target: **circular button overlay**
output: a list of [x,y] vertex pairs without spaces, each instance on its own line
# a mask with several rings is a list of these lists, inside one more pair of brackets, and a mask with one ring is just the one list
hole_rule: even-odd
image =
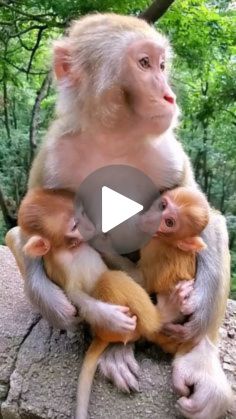
[[[112,165],[98,169],[91,174],[82,182],[76,195],[75,205],[82,203],[86,214],[96,227],[96,234],[104,234],[104,218],[108,217],[111,221],[114,216],[114,225],[119,217],[119,213],[125,220],[107,231],[114,248],[119,254],[128,254],[142,248],[151,238],[150,234],[145,233],[140,230],[139,223],[139,216],[148,210],[154,201],[160,196],[160,192],[150,178],[141,171],[133,167],[125,165]],[[144,208],[136,214],[126,219],[126,201],[131,200]]]

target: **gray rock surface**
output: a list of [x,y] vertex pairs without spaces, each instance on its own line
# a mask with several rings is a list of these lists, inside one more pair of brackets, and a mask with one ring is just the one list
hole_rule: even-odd
[[[71,419],[75,401],[76,385],[84,352],[88,345],[88,339],[84,338],[84,328],[82,325],[77,333],[67,333],[54,330],[34,312],[30,305],[25,299],[23,292],[23,282],[17,269],[13,257],[6,247],[0,246],[0,415],[0,419]],[[108,418],[119,419],[125,417],[131,419],[153,418],[160,419],[175,419],[180,418],[175,408],[176,397],[171,390],[171,378],[170,357],[157,350],[153,345],[139,344],[137,348],[137,358],[141,366],[140,393],[128,395],[122,394],[97,373],[93,388],[90,406],[90,418]],[[235,345],[236,331],[236,302],[229,301],[225,322],[221,330],[222,339],[220,347],[223,366],[229,379],[236,391],[236,349]],[[227,417],[232,419],[236,417],[235,413],[231,412]]]

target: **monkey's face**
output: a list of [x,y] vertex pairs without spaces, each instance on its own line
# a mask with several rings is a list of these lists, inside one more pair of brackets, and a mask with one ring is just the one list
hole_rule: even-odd
[[125,94],[126,100],[132,112],[138,116],[141,120],[146,122],[154,132],[159,134],[168,129],[177,111],[176,98],[168,83],[167,79],[165,57],[165,48],[151,40],[138,40],[130,44],[124,55],[121,73],[121,83]]
[[199,191],[184,187],[179,187],[165,193],[161,199],[161,207],[162,213],[161,222],[158,230],[159,234],[163,234],[175,239],[181,239],[194,236],[199,235],[206,226],[209,219],[209,205],[204,195]]

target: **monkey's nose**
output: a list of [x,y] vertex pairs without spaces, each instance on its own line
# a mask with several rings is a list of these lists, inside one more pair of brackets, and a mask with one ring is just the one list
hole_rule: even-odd
[[172,104],[174,104],[175,100],[176,99],[172,96],[166,95],[164,97],[165,100]]

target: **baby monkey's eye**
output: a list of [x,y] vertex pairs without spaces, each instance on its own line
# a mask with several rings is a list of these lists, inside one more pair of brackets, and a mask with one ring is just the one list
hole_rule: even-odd
[[166,226],[169,228],[170,228],[174,227],[175,223],[175,220],[172,218],[166,218],[165,221]]
[[167,206],[167,201],[164,199],[163,198],[159,206],[160,210],[164,210]]
[[148,56],[141,58],[139,61],[140,66],[145,69],[150,68],[150,61]]

